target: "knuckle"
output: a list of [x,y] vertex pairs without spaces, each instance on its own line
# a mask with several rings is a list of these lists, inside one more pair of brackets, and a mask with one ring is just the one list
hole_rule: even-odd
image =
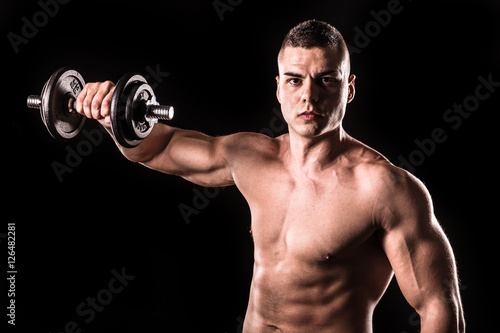
[[87,83],[84,88],[84,90],[89,91],[93,90],[96,84],[97,83],[89,82],[91,83]]
[[92,116],[91,112],[89,108],[84,108],[84,113],[87,118],[92,118]]
[[103,116],[107,116],[110,115],[110,111],[111,103],[108,99],[104,101],[103,100],[102,107],[102,112],[101,112]]
[[112,81],[108,80],[104,82],[103,83],[104,87],[108,90],[112,88],[113,86],[114,88],[114,83]]
[[92,101],[92,107],[91,107],[93,112],[99,112],[100,108],[100,105],[98,101],[94,101],[93,103]]

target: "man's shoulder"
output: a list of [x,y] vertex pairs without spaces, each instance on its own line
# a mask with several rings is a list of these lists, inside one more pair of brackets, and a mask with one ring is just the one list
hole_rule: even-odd
[[343,155],[345,161],[344,165],[349,169],[357,170],[355,171],[359,176],[372,181],[379,179],[384,179],[388,177],[391,179],[395,177],[395,179],[399,177],[400,169],[393,165],[386,157],[376,150],[361,142],[353,138],[349,138],[350,141],[348,147]]
[[366,184],[370,186],[370,190],[385,193],[389,196],[393,194],[404,192],[418,188],[426,189],[420,180],[407,171],[396,166],[389,161],[386,157],[376,150],[359,141],[353,139],[352,146],[348,154],[352,168],[355,168],[358,175]]
[[432,200],[428,191],[423,182],[409,172],[394,165],[381,154],[363,144],[354,149],[361,149],[356,153],[358,162],[356,167],[357,171],[358,183],[362,184],[363,192],[368,199],[372,202],[372,211],[374,220],[381,224],[385,229],[389,229],[394,226],[409,219],[413,219],[425,223],[433,219],[433,213]]
[[279,155],[282,147],[280,138],[271,138],[261,133],[245,132],[239,132],[220,138],[223,140],[227,158],[234,162],[241,161],[245,161],[249,158],[255,159],[259,157],[264,158],[274,158]]

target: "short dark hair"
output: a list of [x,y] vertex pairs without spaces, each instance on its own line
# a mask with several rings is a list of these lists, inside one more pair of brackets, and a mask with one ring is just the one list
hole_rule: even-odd
[[338,47],[339,51],[344,52],[348,57],[349,54],[344,40],[340,32],[334,27],[326,22],[314,20],[307,20],[293,27],[286,35],[281,45],[280,54],[286,46],[308,48],[319,47],[323,48],[328,47]]

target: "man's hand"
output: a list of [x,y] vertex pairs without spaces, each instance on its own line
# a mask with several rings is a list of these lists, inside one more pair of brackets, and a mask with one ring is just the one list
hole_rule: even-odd
[[76,111],[81,114],[86,116],[88,118],[98,120],[104,127],[110,127],[111,124],[110,119],[110,109],[111,101],[115,86],[113,82],[109,81],[104,81],[106,82],[87,83],[78,96],[76,102]]

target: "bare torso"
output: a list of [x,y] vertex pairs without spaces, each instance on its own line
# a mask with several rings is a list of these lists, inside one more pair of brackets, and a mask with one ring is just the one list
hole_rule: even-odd
[[[412,175],[392,165],[380,154],[346,135],[341,127],[346,105],[353,100],[355,75],[351,75],[346,49],[342,52],[336,45],[305,47],[283,46],[278,57],[277,96],[289,133],[275,139],[253,133],[239,133],[215,138],[195,131],[177,129],[163,124],[156,124],[150,134],[135,148],[120,147],[121,152],[130,160],[167,174],[176,175],[201,186],[222,186],[237,185],[249,204],[252,216],[252,230],[255,246],[255,262],[249,302],[243,330],[247,333],[272,332],[287,332],[372,333],[372,312],[394,273],[404,297],[420,316],[422,332],[463,332],[465,327],[454,257],[451,247],[434,214],[431,197],[424,185]],[[98,120],[105,126],[110,126],[110,102],[113,96],[114,86],[110,81],[102,83],[87,83],[77,98],[76,112]],[[300,28],[305,39],[319,26],[315,23],[305,22]],[[336,32],[331,27],[321,32],[321,40]]]
[[377,172],[389,167],[389,163],[376,152],[351,139],[340,157],[324,169],[308,172],[291,168],[288,159],[288,135],[273,140],[262,138],[262,142],[249,144],[247,148],[240,148],[239,154],[245,155],[234,168],[234,176],[236,184],[249,203],[252,216],[252,233],[255,245],[255,262],[249,302],[243,332],[249,333],[268,332],[312,332],[367,333],[372,331],[371,324],[373,310],[386,288],[392,276],[392,269],[377,238],[378,227],[373,218],[373,209],[377,194]]
[[464,332],[464,324],[453,252],[434,214],[430,195],[422,183],[405,171],[392,165],[380,154],[346,135],[340,130],[327,132],[311,139],[288,134],[276,139],[253,133],[241,133],[220,137],[210,137],[194,131],[176,130],[166,126],[156,126],[149,141],[152,151],[161,151],[152,158],[142,151],[135,153],[124,152],[131,160],[142,161],[150,168],[182,177],[202,186],[221,186],[236,185],[249,203],[252,216],[252,231],[255,246],[254,269],[247,312],[243,328],[243,333],[286,332],[372,333],[372,312],[384,292],[394,272],[403,295],[420,316],[422,332]]

